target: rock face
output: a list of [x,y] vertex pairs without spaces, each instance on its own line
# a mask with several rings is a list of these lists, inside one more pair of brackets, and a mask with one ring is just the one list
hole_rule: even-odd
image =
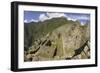
[[34,42],[33,46],[30,47],[28,51],[25,51],[24,61],[40,61],[55,60],[62,60],[77,59],[89,59],[90,57],[90,32],[89,25],[85,25],[83,26],[79,24],[81,23],[76,22],[75,23],[67,24],[64,25],[57,28],[51,32],[50,32],[43,37],[38,39]]

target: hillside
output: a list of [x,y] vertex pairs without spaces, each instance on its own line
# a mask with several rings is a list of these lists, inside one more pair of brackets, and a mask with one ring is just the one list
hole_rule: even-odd
[[[89,24],[83,26],[79,23],[81,22],[75,21],[71,21],[67,20],[64,18],[53,18],[53,19],[42,22],[37,23],[33,23],[25,24],[25,30],[24,28],[25,33],[24,31],[25,40],[26,40],[24,45],[26,46],[27,45],[28,47],[29,48],[24,47],[26,48],[24,54],[24,61],[38,61],[55,60],[59,60],[80,59],[86,59],[90,58],[90,51],[89,40],[90,42],[89,38],[90,40]],[[27,40],[28,42],[26,42]],[[29,43],[27,44],[25,43]]]
[[[49,32],[51,32],[55,29],[61,26],[70,22],[70,21],[67,21],[66,18],[62,18],[64,17],[60,18],[54,18],[50,20],[47,20],[43,22],[39,22],[37,23],[33,22],[29,23],[25,23],[24,28],[24,45],[26,51],[33,43],[34,45],[34,41],[39,38],[44,36]],[[72,22],[73,21],[71,21],[71,22]]]

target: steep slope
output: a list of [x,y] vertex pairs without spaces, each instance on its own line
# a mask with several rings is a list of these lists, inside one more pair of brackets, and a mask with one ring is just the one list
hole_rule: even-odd
[[[86,59],[90,58],[90,54],[88,53],[90,53],[89,42],[90,44],[89,40],[90,34],[89,30],[90,32],[89,26],[88,24],[83,26],[77,21],[76,22],[70,21],[68,22],[67,20],[67,23],[63,23],[65,24],[60,23],[61,25],[52,30],[50,29],[47,33],[46,31],[45,35],[38,38],[36,39],[38,40],[35,40],[33,45],[30,47],[28,51],[25,51],[25,55],[24,60],[27,61],[40,61],[44,60],[42,61],[51,60],[58,60],[73,59]],[[51,27],[47,28],[46,29],[46,30],[50,28]],[[56,22],[56,24],[60,24],[58,23]],[[53,23],[52,24],[53,26]]]
[[24,26],[24,46],[25,50],[28,50],[29,47],[34,44],[34,41],[37,41],[35,40],[44,36],[48,33],[53,31],[55,29],[61,26],[70,22],[71,22],[73,21],[69,21],[65,18],[61,17],[59,18],[54,18],[49,20],[43,21],[45,22],[41,22],[35,23],[37,22],[25,23]]

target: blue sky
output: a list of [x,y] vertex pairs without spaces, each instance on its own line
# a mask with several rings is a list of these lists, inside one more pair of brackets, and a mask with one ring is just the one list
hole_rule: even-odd
[[55,12],[46,12],[32,11],[24,11],[24,22],[27,23],[32,22],[36,22],[48,20],[53,18],[64,17],[68,19],[69,20],[73,20],[74,21],[78,20],[83,24],[87,23],[85,22],[90,22],[90,14],[76,13],[69,13]]
[[42,12],[30,11],[24,11],[24,20],[28,20],[28,21],[33,19],[38,20],[40,15],[41,14],[46,12]]

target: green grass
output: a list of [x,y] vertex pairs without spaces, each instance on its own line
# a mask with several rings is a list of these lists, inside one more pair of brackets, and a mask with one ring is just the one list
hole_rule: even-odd
[[45,22],[31,23],[26,23],[24,26],[24,46],[26,49],[34,44],[34,41],[36,41],[36,39],[40,38],[46,35],[46,34],[51,32],[57,28],[70,22],[65,18],[52,18],[54,19],[43,21]]

